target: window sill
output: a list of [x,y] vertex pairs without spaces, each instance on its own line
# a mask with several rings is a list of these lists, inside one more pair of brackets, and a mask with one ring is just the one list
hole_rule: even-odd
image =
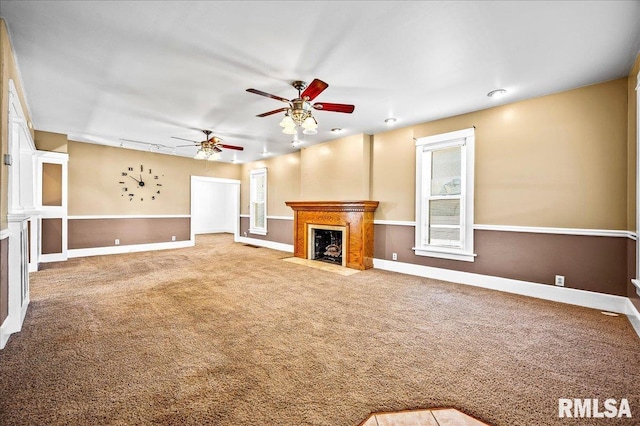
[[263,235],[263,236],[267,235],[267,234],[266,230],[253,229],[249,229],[249,231],[248,231],[250,234]]
[[445,248],[413,248],[415,255],[422,256],[439,258],[453,260],[470,262],[474,262],[477,254],[466,252],[459,250],[449,250]]

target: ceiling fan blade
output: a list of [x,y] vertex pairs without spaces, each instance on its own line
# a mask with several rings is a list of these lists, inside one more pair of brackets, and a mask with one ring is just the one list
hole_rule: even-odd
[[176,146],[176,148],[181,147],[195,147],[198,145],[178,145],[180,146]]
[[215,145],[226,149],[238,150],[240,151],[244,150],[244,148],[239,146],[230,145],[224,144],[219,144]]
[[315,103],[312,108],[319,110],[337,112],[348,113],[352,113],[356,107],[353,105],[343,104],[331,103]]
[[283,112],[288,110],[290,108],[282,108],[278,109],[264,113],[257,115],[257,117],[263,117],[278,113]]
[[290,101],[287,99],[274,95],[255,89],[251,88],[246,90],[248,92],[256,94],[274,99],[279,100],[283,102],[289,103]]
[[309,101],[314,99],[323,91],[328,87],[328,84],[318,79],[314,79],[308,87],[301,93],[300,97]]
[[178,137],[172,137],[170,138],[181,140],[187,141],[195,143],[199,143],[199,142],[192,140],[182,138]]

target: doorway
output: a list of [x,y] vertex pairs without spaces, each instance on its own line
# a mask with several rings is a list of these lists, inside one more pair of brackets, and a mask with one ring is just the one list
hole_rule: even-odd
[[236,240],[239,232],[240,181],[236,180],[196,176],[191,176],[191,240],[195,241],[195,235],[214,233],[233,233]]

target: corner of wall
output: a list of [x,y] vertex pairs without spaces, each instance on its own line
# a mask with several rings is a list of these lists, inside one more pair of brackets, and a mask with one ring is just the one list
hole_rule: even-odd
[[363,134],[363,189],[362,193],[365,200],[370,200],[372,196],[372,136],[367,134]]

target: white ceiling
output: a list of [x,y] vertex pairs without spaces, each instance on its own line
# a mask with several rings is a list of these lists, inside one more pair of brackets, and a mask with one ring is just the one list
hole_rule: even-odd
[[[387,130],[384,119],[397,116],[397,128],[627,76],[640,49],[640,1],[296,1],[0,1],[0,16],[6,20],[35,129],[68,134],[70,139],[117,146],[125,139],[171,147],[186,143],[171,137],[203,140],[202,129],[210,129],[227,144],[244,146],[244,152],[224,150],[222,160],[244,162],[260,159],[264,149],[276,156],[296,150],[278,125],[282,114],[259,118],[255,115],[287,106],[279,101],[245,92],[250,87],[292,100],[297,94],[291,81],[321,79],[330,85],[314,101],[355,104],[354,114],[319,111],[313,112],[319,123],[318,135],[300,137],[308,145],[359,133],[374,134]],[[509,90],[501,100],[489,99],[486,94],[497,87]],[[152,145],[124,142],[126,148],[158,150]],[[195,146],[178,149],[177,155],[194,156]],[[336,127],[344,129],[342,135],[329,132]]]

